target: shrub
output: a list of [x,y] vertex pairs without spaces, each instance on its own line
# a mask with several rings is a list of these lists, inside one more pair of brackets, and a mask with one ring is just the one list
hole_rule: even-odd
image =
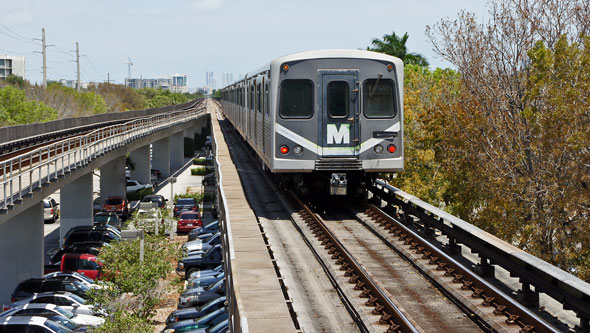
[[146,188],[138,191],[132,192],[127,193],[127,198],[129,201],[142,200],[145,196],[153,194],[153,189],[151,188]]
[[175,194],[174,197],[174,202],[176,202],[178,198],[194,198],[198,203],[203,202],[212,202],[215,197],[215,194],[207,193],[188,193],[186,194]]
[[200,167],[196,168],[191,168],[191,175],[205,175],[209,173],[213,172],[213,170],[205,167]]
[[208,163],[208,161],[204,158],[200,157],[202,158],[194,158],[193,160],[193,164],[196,165],[207,165]]

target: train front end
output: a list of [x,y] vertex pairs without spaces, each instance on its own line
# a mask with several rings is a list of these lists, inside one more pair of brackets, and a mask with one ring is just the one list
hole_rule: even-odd
[[273,172],[284,173],[299,191],[309,191],[316,187],[328,188],[330,195],[345,195],[361,190],[362,184],[380,172],[399,172],[403,170],[403,63],[397,58],[377,53],[357,50],[329,50],[306,52],[276,59],[271,66],[271,74],[276,81],[276,110],[272,166]]

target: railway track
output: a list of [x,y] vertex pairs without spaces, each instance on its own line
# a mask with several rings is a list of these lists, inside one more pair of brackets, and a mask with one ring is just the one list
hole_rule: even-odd
[[360,299],[357,303],[365,305],[366,319],[377,313],[379,317],[376,324],[383,326],[383,331],[392,332],[471,332],[479,330],[509,332],[554,332],[558,331],[535,313],[523,306],[431,244],[425,239],[386,214],[376,207],[365,202],[346,212],[334,206],[315,210],[291,194],[294,204],[298,206],[299,223],[304,223],[319,245],[321,251],[325,251],[335,268],[342,271]]

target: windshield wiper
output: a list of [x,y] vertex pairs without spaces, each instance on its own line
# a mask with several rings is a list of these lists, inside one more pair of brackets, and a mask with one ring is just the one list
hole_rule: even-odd
[[373,95],[377,88],[379,82],[383,75],[382,74],[378,74],[378,78],[372,90],[369,95],[369,100],[371,99]]

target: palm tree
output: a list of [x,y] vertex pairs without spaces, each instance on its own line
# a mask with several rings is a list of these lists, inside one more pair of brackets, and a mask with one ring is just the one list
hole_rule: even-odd
[[427,60],[419,53],[408,53],[406,44],[409,37],[407,31],[401,38],[393,31],[391,35],[386,34],[383,36],[383,40],[377,39],[373,39],[371,43],[374,48],[368,47],[367,50],[383,53],[397,57],[403,60],[404,64],[415,64],[421,66],[428,66],[429,64]]

